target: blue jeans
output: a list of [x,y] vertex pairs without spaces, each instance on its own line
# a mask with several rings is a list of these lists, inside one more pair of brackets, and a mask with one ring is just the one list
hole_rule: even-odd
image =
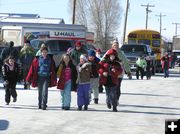
[[70,80],[66,82],[65,85],[64,90],[60,90],[61,94],[61,97],[62,107],[70,107],[71,99],[71,80]]
[[109,104],[113,105],[115,108],[117,105],[117,86],[110,87],[106,86],[105,85],[106,95],[106,103]]
[[38,103],[40,107],[41,105],[46,107],[47,106],[48,94],[49,79],[49,76],[47,77],[38,76],[38,97],[39,103]]
[[164,68],[164,77],[169,77],[169,69],[168,68]]

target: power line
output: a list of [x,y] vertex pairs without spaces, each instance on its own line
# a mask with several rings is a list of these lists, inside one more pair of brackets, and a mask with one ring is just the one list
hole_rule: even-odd
[[149,10],[149,7],[156,7],[154,5],[150,5],[149,3],[146,5],[142,5],[140,6],[145,6],[146,8],[146,28],[145,26],[146,30],[148,26],[148,13],[153,11]]

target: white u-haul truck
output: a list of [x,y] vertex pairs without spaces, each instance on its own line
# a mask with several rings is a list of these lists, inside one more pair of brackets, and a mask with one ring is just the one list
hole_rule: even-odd
[[61,55],[66,52],[67,49],[74,46],[75,41],[80,41],[85,44],[86,42],[86,36],[87,30],[85,26],[81,25],[61,24],[55,25],[57,24],[45,24],[41,25],[37,24],[32,24],[34,25],[18,26],[3,26],[1,29],[1,38],[6,42],[8,42],[13,41],[15,47],[21,48],[27,40],[31,41],[31,44],[36,51],[41,47],[39,46],[43,43],[46,44],[49,50],[49,53],[54,55],[53,57],[56,63],[56,65],[58,65],[60,60]]
[[25,41],[39,38],[55,38],[67,40],[79,40],[86,41],[86,27],[82,25],[61,24],[40,24],[32,24],[34,25],[18,26],[2,26],[1,29],[1,39],[7,42],[13,41],[16,47],[17,46],[23,46]]

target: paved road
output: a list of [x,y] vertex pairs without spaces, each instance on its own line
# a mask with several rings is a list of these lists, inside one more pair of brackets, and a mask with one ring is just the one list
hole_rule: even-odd
[[[173,74],[171,74],[169,78],[163,78],[162,73],[155,76],[150,80],[136,80],[134,76],[132,81],[125,78],[122,84],[122,94],[118,108],[118,112],[113,112],[106,108],[105,99],[105,94],[100,94],[100,104],[96,105],[92,103],[89,107],[89,111],[77,111],[76,98],[76,93],[72,92],[72,107],[70,111],[65,111],[61,110],[60,105],[60,94],[58,90],[54,88],[49,90],[49,98],[48,107],[46,111],[41,110],[37,109],[37,90],[22,90],[22,85],[18,85],[18,101],[15,103],[11,103],[8,107],[4,102],[4,90],[0,90],[0,133],[3,134],[164,134],[165,128],[165,119],[180,118],[180,90],[179,86],[180,80],[180,74],[176,74],[178,70],[172,70]],[[2,88],[2,83],[0,85]]]

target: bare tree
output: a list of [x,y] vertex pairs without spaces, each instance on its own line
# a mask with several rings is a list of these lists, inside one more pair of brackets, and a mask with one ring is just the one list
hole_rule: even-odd
[[[115,38],[117,33],[117,30],[120,26],[120,21],[121,9],[120,5],[119,0],[77,0],[76,7],[76,24],[81,24],[87,26],[88,30],[93,31],[95,34],[95,42],[97,46],[104,50],[107,50],[110,46],[110,40],[111,42],[112,38]],[[71,2],[74,0],[70,0]]]

